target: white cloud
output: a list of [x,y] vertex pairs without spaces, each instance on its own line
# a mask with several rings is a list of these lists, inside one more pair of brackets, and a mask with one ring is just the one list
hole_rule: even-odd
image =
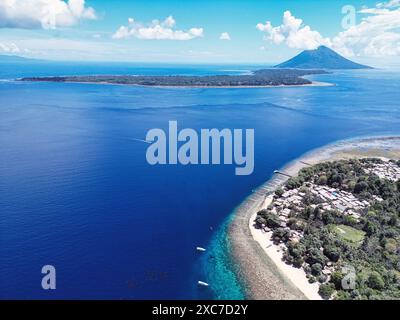
[[167,27],[171,28],[175,26],[176,25],[176,21],[175,20],[172,16],[170,16],[166,18],[164,22]]
[[[95,39],[86,38],[82,40],[67,39],[50,36],[38,37],[30,37],[18,38],[11,40],[7,43],[3,41],[0,42],[10,47],[11,42],[15,44],[19,49],[18,55],[20,55],[32,58],[56,60],[102,60],[104,59],[112,61],[117,55],[122,60],[123,56],[131,54],[136,49],[130,48],[122,47],[114,43],[99,41]],[[8,52],[7,53],[12,54],[12,52]]]
[[277,44],[285,43],[289,48],[304,49],[314,49],[321,45],[328,46],[342,54],[349,57],[354,56],[393,56],[400,55],[400,0],[391,0],[391,1],[379,4],[373,8],[369,8],[363,7],[358,13],[363,15],[361,22],[338,34],[332,38],[324,38],[318,31],[312,30],[308,25],[303,25],[303,21],[295,17],[288,11],[284,13],[282,25],[275,27],[269,22],[265,24],[258,23],[256,28],[266,34],[265,39]]
[[189,40],[200,37],[204,37],[203,28],[192,28],[186,31],[178,30],[175,29],[176,23],[175,19],[171,15],[163,21],[154,20],[149,24],[145,26],[141,23],[137,22],[132,18],[128,19],[128,26],[122,26],[114,33],[113,38],[116,39],[121,39],[133,37],[140,39],[153,40]]
[[20,53],[21,51],[19,47],[14,43],[5,43],[0,42],[0,53],[4,53],[11,54]]
[[378,8],[392,8],[399,7],[400,5],[400,0],[389,0],[391,1],[380,3],[379,3],[375,6]]
[[231,40],[231,38],[228,32],[225,32],[221,33],[221,34],[219,39],[222,40]]
[[[117,61],[121,62],[126,61],[143,61],[156,62],[165,61],[182,63],[182,61],[191,62],[209,62],[219,58],[222,61],[226,61],[227,55],[222,53],[204,50],[189,49],[183,49],[177,50],[177,46],[167,47],[162,50],[156,50],[148,49],[142,46],[135,46],[128,42],[124,41],[114,41],[102,34],[102,40],[86,37],[82,39],[67,39],[59,37],[54,37],[50,34],[43,35],[38,36],[35,32],[32,36],[0,40],[0,43],[6,44],[13,43],[21,50],[17,55],[32,58],[50,60],[58,60],[65,61],[69,60],[78,61]],[[13,54],[9,52],[5,54]]]
[[282,25],[275,27],[272,26],[271,22],[268,21],[264,24],[260,23],[255,27],[259,30],[266,33],[266,39],[278,44],[285,43],[289,48],[304,49],[314,49],[322,45],[330,45],[329,39],[323,38],[319,32],[313,30],[308,26],[303,24],[303,20],[293,16],[290,11],[285,11],[283,17]]
[[51,29],[59,27],[68,27],[77,24],[82,19],[95,19],[96,15],[93,8],[85,6],[85,0],[68,0],[68,2],[61,0],[0,0],[0,28],[25,28],[32,29],[36,28]]
[[400,54],[400,8],[390,10],[389,7],[383,8],[374,7],[376,8],[364,8],[358,12],[366,15],[360,23],[340,33],[332,39],[332,45],[334,49],[349,56],[358,56],[362,55],[371,56],[394,56]]

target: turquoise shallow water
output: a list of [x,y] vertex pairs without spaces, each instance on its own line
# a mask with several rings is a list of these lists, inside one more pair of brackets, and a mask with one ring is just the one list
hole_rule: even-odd
[[[396,70],[379,70],[344,72],[315,77],[316,80],[336,83],[331,87],[233,89],[176,89],[52,83],[20,83],[11,79],[24,76],[68,74],[216,74],[240,69],[240,74],[258,66],[150,66],[52,63],[45,65],[0,65],[0,298],[74,299],[150,299],[241,298],[243,293],[233,273],[227,247],[225,228],[231,213],[252,190],[270,178],[273,170],[308,151],[334,141],[358,136],[399,134],[400,124],[400,76]],[[154,128],[166,129],[170,120],[177,120],[179,128],[192,128],[198,131],[203,128],[253,128],[255,132],[255,172],[249,176],[234,176],[234,166],[149,166],[145,157],[147,145],[135,139],[144,139],[148,130]],[[41,267],[46,264],[55,264],[59,276],[57,290],[50,293],[40,288]],[[205,279],[211,283],[210,288],[199,288],[196,281]],[[207,255],[200,255],[195,249],[199,245],[208,248]]]
[[242,300],[246,297],[242,285],[234,271],[233,263],[230,248],[230,244],[227,236],[227,232],[229,224],[233,218],[232,214],[228,219],[226,219],[214,234],[210,242],[209,249],[202,260],[202,271],[204,272],[206,280],[209,284],[212,284],[210,296],[215,299],[228,300]]

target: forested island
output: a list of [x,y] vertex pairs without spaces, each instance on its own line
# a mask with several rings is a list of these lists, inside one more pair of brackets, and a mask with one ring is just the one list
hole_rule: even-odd
[[400,161],[371,158],[341,160],[321,163],[301,169],[297,176],[292,177],[281,187],[276,190],[266,208],[258,212],[255,222],[255,227],[271,235],[271,240],[282,248],[284,262],[296,268],[303,268],[310,283],[319,283],[319,294],[326,299],[400,299]]
[[28,77],[20,79],[22,81],[45,82],[63,82],[86,83],[111,84],[124,85],[152,86],[175,87],[255,87],[274,86],[313,85],[312,81],[301,77],[309,75],[322,74],[329,73],[323,70],[276,69],[264,69],[255,71],[249,75],[224,75],[202,76],[182,76],[178,75],[168,76],[154,76],[132,75],[99,75],[77,76],[34,77]]

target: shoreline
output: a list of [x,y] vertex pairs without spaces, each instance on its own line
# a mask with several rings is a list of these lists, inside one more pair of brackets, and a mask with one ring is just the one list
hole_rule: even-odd
[[[270,235],[253,227],[253,221],[258,211],[267,205],[269,196],[273,194],[275,190],[287,181],[288,177],[275,173],[269,180],[258,188],[240,204],[234,212],[232,221],[228,228],[228,240],[232,248],[231,253],[234,262],[236,274],[244,289],[247,299],[265,300],[272,299],[306,299],[319,300],[318,289],[314,284],[309,284],[304,271],[286,264],[281,259],[283,254],[277,251],[279,246],[270,244]],[[320,162],[354,158],[375,157],[386,159],[400,159],[400,137],[395,135],[390,137],[373,137],[339,141],[311,151],[306,153],[285,165],[281,170],[294,177],[303,167],[314,165]]]
[[108,82],[72,81],[27,81],[20,79],[16,79],[16,81],[26,82],[45,83],[58,83],[79,84],[102,85],[122,86],[133,87],[153,88],[168,89],[187,89],[185,88],[194,89],[236,89],[267,88],[280,88],[303,87],[325,87],[336,86],[336,84],[332,83],[316,81],[312,81],[312,83],[306,84],[282,85],[270,85],[248,86],[244,85],[230,86],[188,86],[154,85],[133,84],[113,83]]
[[134,86],[147,87],[163,88],[174,89],[174,88],[181,89],[187,88],[208,89],[206,88],[215,89],[232,89],[253,88],[280,88],[301,87],[317,87],[336,86],[336,85],[332,83],[324,82],[313,81],[313,82],[309,84],[287,85],[271,85],[249,86],[215,86],[160,86],[136,85]]

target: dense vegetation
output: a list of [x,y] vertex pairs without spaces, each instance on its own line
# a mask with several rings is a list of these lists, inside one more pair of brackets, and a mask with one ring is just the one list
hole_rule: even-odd
[[310,80],[301,77],[307,75],[328,73],[322,70],[307,70],[285,69],[265,69],[254,71],[252,75],[226,75],[204,76],[141,76],[119,75],[78,76],[56,77],[33,77],[20,79],[24,81],[67,82],[77,82],[100,83],[151,86],[198,86],[202,87],[213,86],[264,86],[269,85],[273,86],[284,85],[295,85],[312,84]]
[[[259,212],[256,222],[260,225],[266,225],[273,230],[273,237],[276,242],[285,242],[287,247],[284,258],[288,263],[296,267],[303,267],[307,273],[310,282],[320,281],[320,293],[324,298],[347,299],[400,299],[400,181],[393,182],[365,172],[364,168],[382,160],[376,159],[363,159],[329,162],[323,163],[302,169],[297,177],[292,178],[287,181],[285,189],[300,188],[307,194],[303,199],[304,209],[298,211],[293,207],[286,227],[282,226],[280,219],[277,215],[268,210],[263,210]],[[363,200],[367,200],[370,204],[359,220],[343,215],[336,211],[322,211],[319,205],[320,200],[307,190],[310,183],[325,185],[350,192]],[[347,272],[342,271],[350,266],[354,268],[356,276],[354,289],[343,288],[343,281],[348,281]],[[289,241],[290,231],[299,230],[303,233],[303,237],[297,242]],[[277,190],[275,195],[276,199],[282,196],[282,190]],[[330,276],[322,271],[327,268],[333,272]],[[399,160],[396,164],[400,166]]]

